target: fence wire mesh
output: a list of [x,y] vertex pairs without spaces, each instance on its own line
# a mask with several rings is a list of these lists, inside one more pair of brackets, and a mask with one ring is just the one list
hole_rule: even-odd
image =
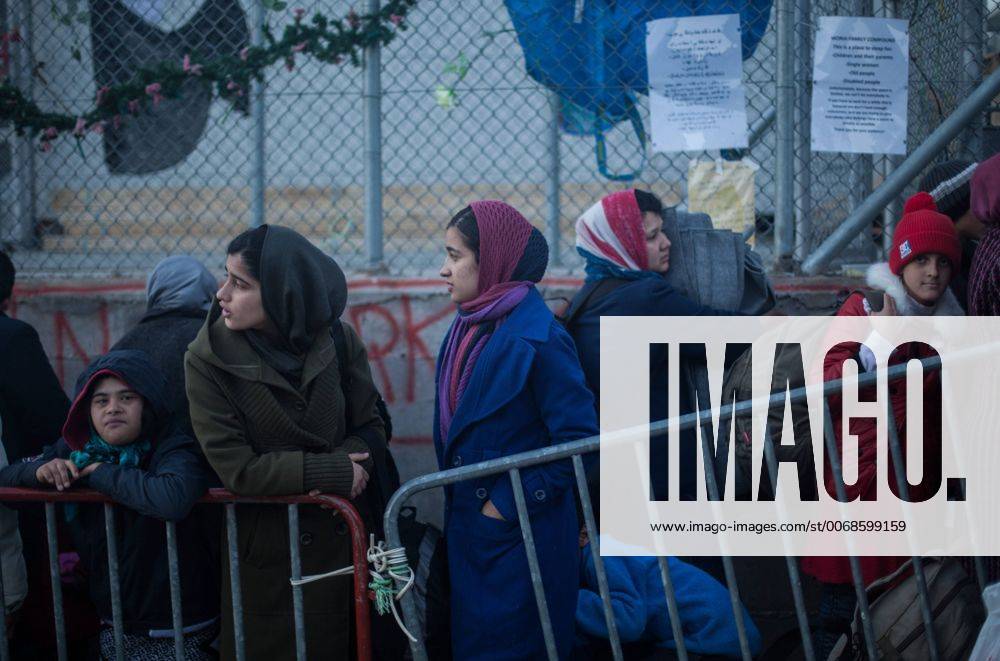
[[[687,0],[610,3],[599,0],[535,2],[419,2],[406,19],[408,29],[381,52],[381,157],[366,140],[365,69],[300,58],[291,72],[278,65],[267,72],[262,97],[255,88],[236,110],[193,81],[182,98],[164,100],[155,110],[101,136],[56,140],[50,153],[39,152],[37,142],[6,131],[0,153],[0,242],[11,248],[21,272],[43,275],[140,276],[167,254],[189,253],[221,272],[226,242],[254,222],[285,224],[303,232],[353,272],[380,267],[393,274],[433,274],[440,260],[442,231],[449,217],[475,198],[501,198],[516,206],[551,239],[554,272],[579,272],[581,263],[573,248],[573,223],[580,213],[607,192],[629,186],[647,187],[669,204],[688,205],[688,171],[693,163],[744,156],[755,164],[753,205],[759,250],[771,253],[777,172],[775,124],[777,53],[776,8],[770,0]],[[801,262],[902,158],[810,152],[809,125],[813,43],[818,17],[836,15],[898,17],[910,21],[908,153],[921,143],[980,81],[995,45],[988,28],[999,28],[1000,0],[949,3],[934,0],[786,0],[794,15],[794,256]],[[26,40],[12,49],[11,79],[43,108],[73,114],[89,108],[100,86],[128,80],[137,68],[195,52],[208,56],[233,54],[259,38],[262,21],[278,32],[292,17],[292,10],[267,11],[264,0],[0,0],[4,32],[17,27]],[[579,35],[593,32],[587,21],[605,20],[604,63],[618,63],[622,78],[646,76],[624,65],[629,33],[664,15],[736,13],[767,28],[742,67],[748,125],[761,130],[746,152],[654,153],[645,142],[650,130],[648,100],[617,79],[603,87],[565,83],[551,90],[526,73],[525,26],[550,26],[555,76],[592,63],[597,43],[580,43]],[[610,91],[631,100],[643,125],[638,132],[624,110],[610,111],[604,140],[608,173],[637,172],[632,182],[612,181],[600,173],[593,134],[571,134],[566,127],[586,125]],[[995,126],[984,113],[939,157],[976,159],[996,151]],[[880,258],[885,220],[898,216],[901,199],[856,239],[831,268]],[[366,218],[365,192],[375,180],[365,163],[374,157],[381,166],[382,215]],[[352,8],[345,2],[302,2],[304,10],[339,18]],[[382,223],[382,260],[366,239],[366,224]]]

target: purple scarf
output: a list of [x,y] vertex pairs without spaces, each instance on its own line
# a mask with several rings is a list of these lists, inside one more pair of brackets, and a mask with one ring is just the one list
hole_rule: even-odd
[[477,223],[480,239],[478,298],[461,305],[457,316],[451,327],[439,360],[440,372],[438,387],[439,429],[443,442],[447,441],[452,420],[469,382],[478,358],[495,330],[525,297],[534,284],[529,281],[511,279],[524,255],[533,228],[516,209],[500,201],[481,201],[470,204]]

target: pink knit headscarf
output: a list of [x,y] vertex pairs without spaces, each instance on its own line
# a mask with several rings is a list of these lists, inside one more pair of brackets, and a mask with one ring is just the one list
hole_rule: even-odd
[[510,281],[525,250],[533,228],[520,212],[508,204],[497,200],[474,201],[470,206],[476,219],[479,232],[479,261],[478,296],[473,300],[461,305],[462,312],[477,312],[496,302],[507,292],[524,284]]

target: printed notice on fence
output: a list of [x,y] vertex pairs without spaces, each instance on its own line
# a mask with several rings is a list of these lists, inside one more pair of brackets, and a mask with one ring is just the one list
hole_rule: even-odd
[[863,153],[906,154],[909,23],[905,20],[856,17],[820,17],[815,49],[811,132],[812,150],[817,151]]
[[659,19],[647,23],[647,49],[652,145],[655,152],[693,151],[747,147],[747,125],[744,90],[741,82],[742,67],[740,23],[738,14]]

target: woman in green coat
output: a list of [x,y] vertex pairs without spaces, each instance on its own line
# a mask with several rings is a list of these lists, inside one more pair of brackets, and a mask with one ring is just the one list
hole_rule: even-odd
[[[368,523],[375,508],[369,504],[368,476],[385,461],[386,439],[364,346],[354,331],[345,325],[347,365],[339,365],[332,330],[346,306],[347,289],[344,274],[334,260],[289,228],[265,225],[237,236],[227,248],[227,277],[204,325],[185,355],[186,385],[193,427],[206,456],[226,487],[238,495],[259,496],[329,493],[351,498]],[[294,659],[294,631],[287,512],[285,506],[239,505],[236,510],[247,659]],[[351,576],[339,576],[303,586],[308,658],[348,658],[352,646]],[[351,564],[350,539],[343,519],[314,505],[300,507],[300,545],[303,575],[322,573]],[[235,657],[229,580],[223,579],[222,658]],[[340,386],[346,376],[350,388]]]

